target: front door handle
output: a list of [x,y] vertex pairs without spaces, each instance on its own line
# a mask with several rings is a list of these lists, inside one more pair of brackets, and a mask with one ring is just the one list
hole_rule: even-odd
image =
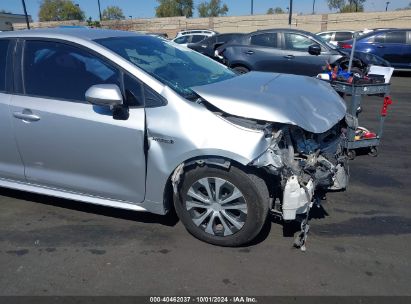
[[289,59],[294,59],[295,56],[293,55],[287,55],[285,56],[284,57],[284,58]]
[[378,45],[377,48],[385,48],[385,46],[383,45]]
[[250,50],[249,50],[245,52],[246,54],[250,55],[254,54],[254,51]]
[[13,112],[13,116],[16,118],[20,119],[24,121],[29,122],[39,121],[40,119],[40,117],[39,116],[32,113],[31,110],[24,109],[23,112]]

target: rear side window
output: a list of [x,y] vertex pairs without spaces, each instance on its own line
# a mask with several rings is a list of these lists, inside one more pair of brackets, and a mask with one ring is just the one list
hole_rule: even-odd
[[193,35],[191,41],[191,43],[196,43],[201,41],[205,39],[208,36],[202,35]]
[[101,84],[116,84],[121,88],[119,72],[114,68],[98,57],[82,49],[62,43],[45,41],[37,41],[27,40],[25,46],[24,52],[23,75],[25,93],[29,95],[85,102],[85,93],[92,85]]
[[251,38],[250,43],[253,45],[267,47],[272,47],[276,48],[278,44],[277,43],[277,33],[264,33],[266,34],[261,34],[253,35]]
[[5,91],[6,87],[6,70],[7,56],[7,52],[9,44],[9,40],[0,40],[0,92]]
[[394,32],[390,32],[386,33],[385,39],[385,43],[406,43],[406,32],[404,31],[392,31]]
[[351,40],[353,38],[353,34],[350,32],[336,32],[335,37],[335,41],[340,41]]

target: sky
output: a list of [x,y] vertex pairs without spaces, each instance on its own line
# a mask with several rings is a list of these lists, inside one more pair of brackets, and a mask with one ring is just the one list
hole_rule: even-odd
[[[159,3],[155,0],[100,0],[101,6],[101,10],[110,5],[116,5],[123,9],[124,15],[128,18],[153,18],[155,15],[155,8]],[[251,7],[251,0],[222,0],[222,2],[227,4],[229,8],[228,16],[245,15],[250,15]],[[269,7],[280,7],[285,11],[289,4],[290,0],[254,0],[254,14],[265,14]],[[98,20],[98,9],[97,0],[73,0],[74,3],[78,4],[85,13],[87,18],[91,16],[93,19]],[[23,14],[22,0],[0,0],[0,10],[4,9],[9,12]],[[293,0],[293,11],[296,13],[310,14],[312,11],[313,0]],[[365,11],[385,11],[386,4],[387,0],[367,0],[365,6]],[[32,15],[34,21],[38,20],[38,13],[41,0],[25,0],[28,14]],[[328,9],[327,0],[315,0],[315,11],[318,13],[328,13],[333,12]],[[393,10],[405,7],[411,2],[411,0],[391,0],[387,10]],[[194,0],[195,7],[205,0]],[[198,16],[196,8],[194,17]]]

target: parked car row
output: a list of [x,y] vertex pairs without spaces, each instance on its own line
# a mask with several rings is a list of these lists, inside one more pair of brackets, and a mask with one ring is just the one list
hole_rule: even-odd
[[391,66],[399,70],[411,70],[411,29],[376,29],[359,32],[351,31],[331,31],[314,34],[305,31],[289,29],[272,29],[253,32],[248,34],[240,33],[228,33],[220,34],[207,30],[199,30],[185,31],[178,34],[174,41],[184,42],[187,47],[225,64],[240,73],[245,73],[251,71],[266,71],[314,76],[323,71],[328,64],[348,65],[348,61],[351,51],[354,33],[358,34],[357,42],[354,55],[354,67],[358,69],[364,69],[371,64],[383,66]]

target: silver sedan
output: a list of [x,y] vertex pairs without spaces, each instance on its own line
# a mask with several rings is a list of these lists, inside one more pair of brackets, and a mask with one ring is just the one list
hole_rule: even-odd
[[87,29],[62,28],[0,33],[0,186],[118,208],[164,214],[174,208],[188,231],[201,240],[223,246],[236,246],[249,242],[259,234],[271,210],[288,222],[305,216],[314,202],[327,191],[346,188],[347,166],[341,143],[345,127],[345,104],[329,85],[313,78],[292,75],[254,72],[240,76],[224,66],[193,51],[152,36],[118,31]]

